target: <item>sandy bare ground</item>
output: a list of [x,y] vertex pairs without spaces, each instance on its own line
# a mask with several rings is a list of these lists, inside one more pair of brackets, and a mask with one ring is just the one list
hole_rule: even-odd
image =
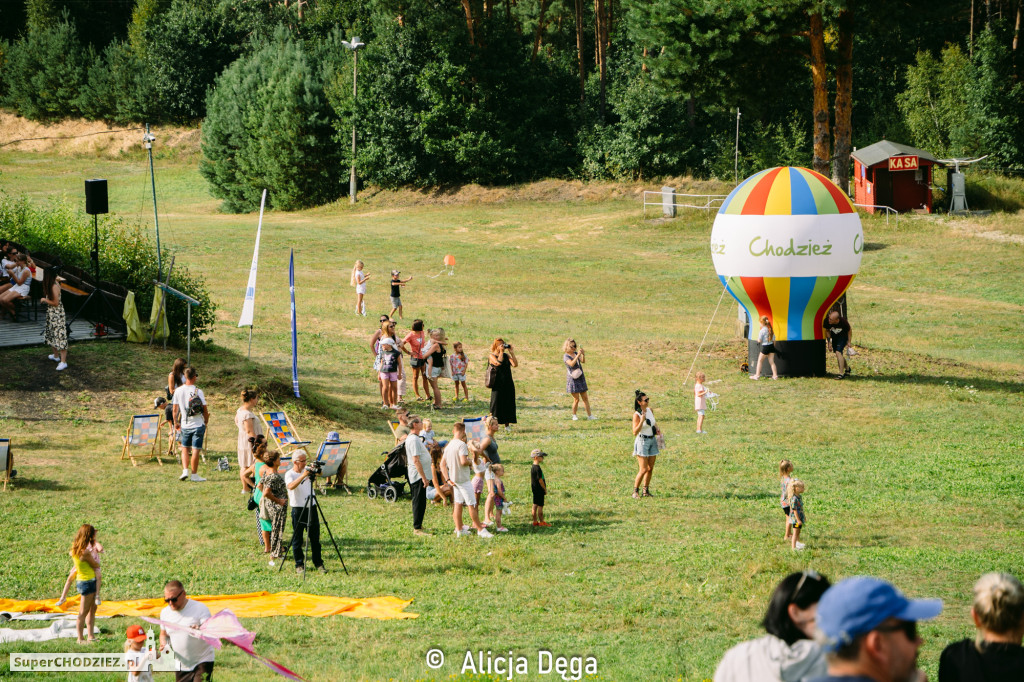
[[[0,150],[7,150],[52,153],[71,156],[84,155],[117,157],[130,150],[142,148],[142,139],[144,132],[142,125],[112,126],[99,121],[71,120],[49,124],[40,123],[6,112],[0,112]],[[185,151],[199,151],[200,129],[169,126],[156,126],[151,130],[157,137],[160,145],[170,148],[179,148]]]

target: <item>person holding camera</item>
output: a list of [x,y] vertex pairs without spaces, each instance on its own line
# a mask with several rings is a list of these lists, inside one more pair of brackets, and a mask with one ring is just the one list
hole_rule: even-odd
[[[292,549],[297,573],[304,574],[304,533],[308,530],[313,566],[322,573],[327,573],[321,557],[319,518],[315,497],[310,499],[312,492],[312,479],[318,471],[311,471],[311,467],[307,466],[307,453],[303,450],[298,450],[293,458],[292,469],[285,474],[285,480],[293,528]],[[307,500],[309,505],[307,514]]]
[[175,389],[172,401],[174,423],[180,437],[183,470],[179,478],[181,480],[189,479],[193,482],[203,482],[207,480],[198,475],[197,471],[206,429],[209,419],[209,412],[205,396],[196,384],[198,373],[193,367],[187,367],[184,372],[185,384]]
[[519,365],[512,346],[499,337],[493,341],[488,360],[493,377],[491,383],[490,413],[507,431],[509,424],[517,424],[515,398],[516,400],[515,386],[511,370]]
[[588,386],[582,366],[587,360],[583,348],[578,348],[575,340],[570,338],[565,341],[563,348],[563,361],[567,370],[567,379],[566,392],[573,397],[572,412],[572,420],[578,420],[577,413],[580,400],[582,399],[589,420],[597,419],[592,414],[588,396]]
[[431,465],[432,461],[421,434],[422,428],[422,421],[420,417],[415,415],[410,415],[408,423],[411,431],[404,443],[407,465],[407,472],[412,500],[413,524],[413,534],[417,536],[427,536],[432,535],[421,528],[426,507],[426,486],[430,481],[432,473]]

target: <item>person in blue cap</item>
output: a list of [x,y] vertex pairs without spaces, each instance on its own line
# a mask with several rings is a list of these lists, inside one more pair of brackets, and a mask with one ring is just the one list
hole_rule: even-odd
[[816,618],[817,639],[826,653],[828,676],[816,678],[811,682],[924,682],[924,673],[917,668],[918,653],[923,641],[917,633],[917,622],[937,617],[942,611],[942,600],[908,600],[896,587],[880,579],[862,576],[845,580],[828,589],[818,603]]

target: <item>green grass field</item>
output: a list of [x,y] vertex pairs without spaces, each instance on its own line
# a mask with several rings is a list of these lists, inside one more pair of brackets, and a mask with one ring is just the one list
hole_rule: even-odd
[[[736,306],[727,296],[708,331],[721,291],[707,250],[711,221],[701,214],[668,221],[642,221],[639,200],[625,190],[597,200],[477,200],[381,192],[352,208],[345,203],[298,213],[268,212],[264,224],[252,359],[246,361],[247,330],[236,328],[250,262],[257,217],[220,214],[191,160],[157,162],[162,242],[208,282],[219,310],[212,346],[192,354],[212,407],[212,453],[234,460],[236,395],[243,386],[256,385],[291,414],[301,434],[316,441],[334,427],[353,442],[350,483],[362,484],[392,441],[376,401],[367,341],[378,313],[387,311],[386,273],[394,266],[415,277],[403,294],[407,322],[418,316],[467,347],[474,403],[434,414],[435,431],[448,433],[454,420],[487,412],[483,374],[485,347],[499,334],[518,348],[519,428],[499,440],[514,508],[507,537],[453,539],[449,511],[431,506],[425,525],[434,538],[413,538],[408,500],[392,504],[333,493],[322,502],[350,570],[299,581],[288,566],[281,574],[267,569],[235,473],[203,469],[206,485],[178,483],[174,466],[132,466],[117,459],[128,416],[151,405],[177,352],[116,343],[75,344],[69,371],[57,376],[41,348],[0,353],[0,435],[13,437],[19,473],[14,488],[0,495],[0,597],[56,598],[68,569],[67,546],[80,522],[96,524],[104,546],[104,600],[156,597],[167,578],[181,578],[191,594],[289,590],[352,597],[393,595],[412,600],[413,620],[271,618],[244,621],[258,636],[255,648],[310,679],[424,680],[458,678],[466,651],[513,652],[530,660],[528,679],[554,679],[536,674],[538,651],[596,658],[599,680],[700,680],[709,678],[725,649],[756,634],[770,591],[787,572],[812,567],[834,579],[866,573],[891,579],[912,596],[944,598],[946,612],[923,627],[922,666],[934,680],[942,646],[973,632],[968,613],[971,586],[982,572],[1003,569],[1024,577],[1024,425],[1022,214],[1000,214],[985,218],[903,217],[898,224],[866,218],[864,262],[849,294],[857,356],[851,380],[810,379],[752,382],[737,370],[747,348],[735,335]],[[2,153],[0,187],[41,200],[61,193],[78,202],[83,177],[109,178],[112,210],[153,227],[143,158],[109,159]],[[635,466],[628,423],[634,387],[646,389],[671,446],[656,463],[652,500],[630,499]],[[776,468],[787,456],[807,483],[807,551],[795,554],[783,543]],[[588,350],[587,378],[598,422],[570,422],[560,345],[570,335]],[[707,329],[707,341],[696,363],[721,395],[720,408],[708,417],[705,437],[695,437],[691,385],[682,383]],[[547,450],[549,530],[529,526],[529,450]],[[302,402],[290,397],[287,260],[295,248]],[[238,652],[218,655],[217,679],[269,678],[270,673]],[[371,274],[366,318],[355,317],[348,271],[360,257]],[[90,652],[120,651],[129,618],[99,621],[106,633]],[[0,651],[76,652],[73,639],[49,643],[0,647]],[[428,649],[442,648],[448,661],[436,671],[424,664]],[[449,252],[457,258],[456,275],[432,278]]]

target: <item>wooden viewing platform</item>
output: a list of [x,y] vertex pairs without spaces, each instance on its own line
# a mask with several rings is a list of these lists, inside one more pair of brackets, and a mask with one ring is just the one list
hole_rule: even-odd
[[[45,314],[41,313],[37,320],[14,322],[7,319],[0,321],[0,348],[12,347],[39,346],[44,345]],[[73,343],[80,341],[97,339],[123,339],[123,334],[110,329],[107,336],[97,337],[93,335],[95,324],[84,319],[79,319],[72,324],[69,334],[69,342]]]

